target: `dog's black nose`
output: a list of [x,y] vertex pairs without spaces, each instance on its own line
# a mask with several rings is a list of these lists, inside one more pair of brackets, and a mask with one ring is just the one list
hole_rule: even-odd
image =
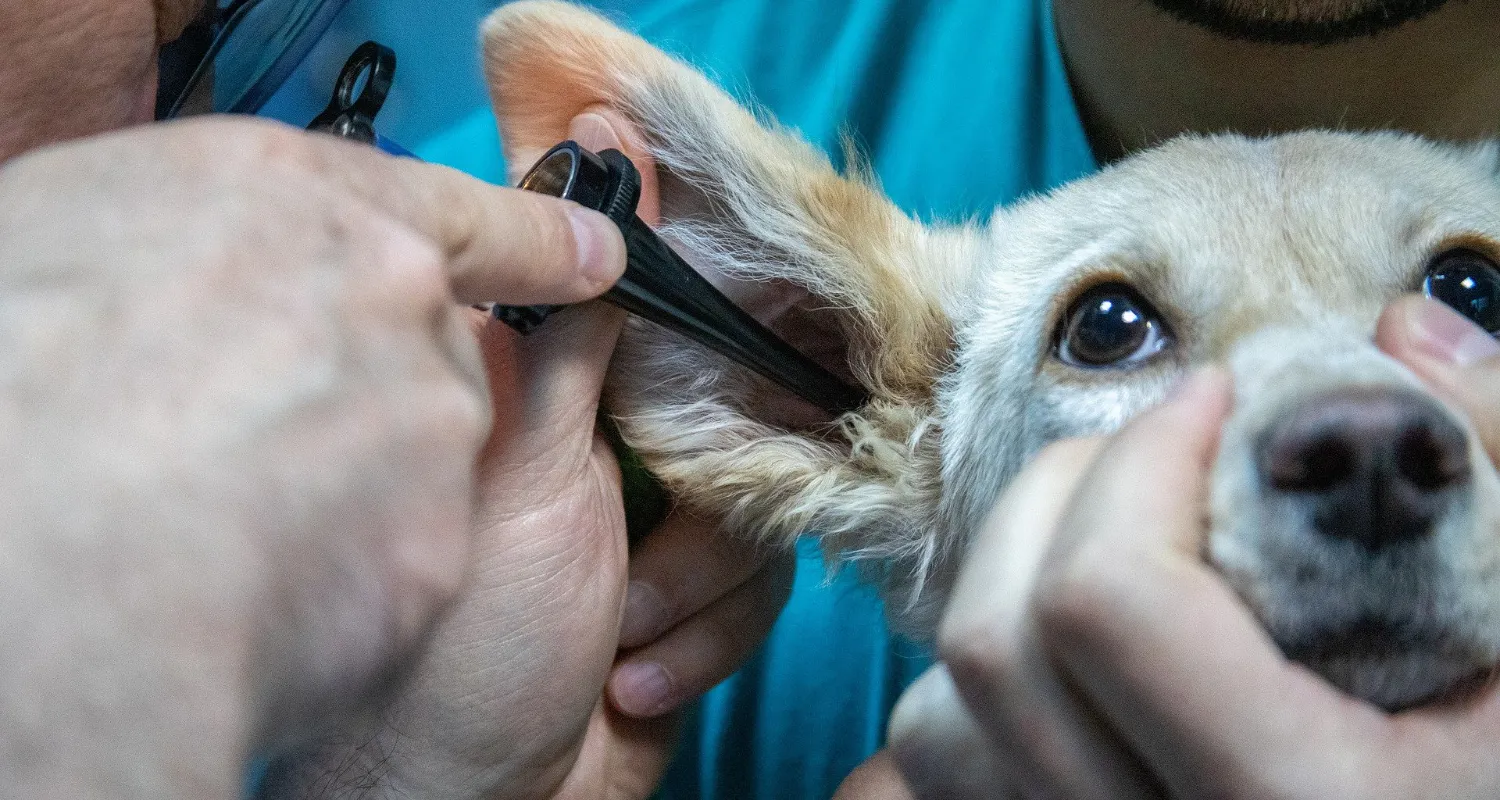
[[1451,497],[1447,490],[1466,483],[1469,476],[1468,442],[1463,431],[1436,402],[1413,391],[1390,389],[1354,389],[1338,391],[1309,401],[1272,427],[1261,441],[1258,459],[1262,477],[1268,489],[1305,498],[1314,529],[1327,536],[1355,541],[1373,550],[1426,536]]

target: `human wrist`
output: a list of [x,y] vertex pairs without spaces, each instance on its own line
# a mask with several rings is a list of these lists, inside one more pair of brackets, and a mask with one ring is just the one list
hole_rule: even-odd
[[[492,788],[502,782],[481,769],[454,758],[412,752],[414,743],[404,740],[373,716],[361,724],[327,735],[312,745],[272,760],[255,800],[403,800],[418,797],[428,800],[502,800],[509,797],[544,797],[523,792],[499,793]],[[518,778],[504,781],[508,789],[527,782]]]

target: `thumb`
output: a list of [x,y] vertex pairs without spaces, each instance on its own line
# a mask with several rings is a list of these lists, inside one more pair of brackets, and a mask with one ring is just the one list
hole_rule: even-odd
[[1492,460],[1500,462],[1500,405],[1494,401],[1500,394],[1500,344],[1494,336],[1441,302],[1418,296],[1406,296],[1392,303],[1381,316],[1377,327],[1376,342],[1382,349],[1403,363],[1437,391],[1466,413]]
[[596,301],[565,310],[552,316],[544,326],[525,338],[497,321],[487,325],[481,335],[481,347],[485,351],[495,409],[495,424],[481,459],[491,470],[518,467],[534,472],[539,464],[552,464],[571,469],[591,452],[601,389],[613,349],[624,322],[624,311]]
[[[483,460],[491,466],[506,463],[524,466],[530,460],[570,453],[586,456],[590,451],[600,394],[610,357],[626,316],[622,311],[592,302],[554,316],[536,332],[521,340],[502,326],[490,324],[482,338],[490,370],[491,389],[496,401],[494,429]],[[640,211],[656,215],[655,167],[627,129],[629,124],[616,112],[592,106],[571,121],[567,135],[589,150],[620,149],[638,163],[643,183]]]

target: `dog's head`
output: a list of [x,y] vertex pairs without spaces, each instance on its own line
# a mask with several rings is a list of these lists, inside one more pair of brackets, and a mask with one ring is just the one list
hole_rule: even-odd
[[1181,139],[997,216],[990,232],[996,266],[976,277],[976,306],[958,322],[960,357],[944,388],[946,485],[962,530],[976,524],[1007,479],[1031,453],[1060,436],[1109,431],[1159,398],[1193,364],[1228,363],[1234,372],[1236,400],[1215,467],[1209,556],[1252,606],[1282,649],[1359,695],[1391,707],[1411,703],[1500,661],[1500,483],[1467,422],[1372,344],[1380,308],[1398,295],[1432,285],[1440,296],[1497,297],[1500,185],[1494,148],[1441,146],[1405,136],[1305,133],[1257,140],[1234,137]]
[[[1371,343],[1381,306],[1428,283],[1448,298],[1500,298],[1500,191],[1494,148],[1443,146],[1403,136],[1308,133],[1256,140],[1230,136],[1179,139],[1049,194],[997,213],[987,226],[922,226],[902,215],[864,179],[841,177],[809,146],[755,118],[697,73],[591,14],[556,2],[505,6],[486,26],[487,66],[512,166],[520,169],[563,136],[572,115],[595,103],[609,103],[633,122],[657,163],[666,236],[687,260],[738,292],[774,287],[778,320],[826,331],[841,343],[825,360],[871,389],[872,403],[830,425],[767,417],[769,386],[726,362],[642,322],[622,342],[608,399],[626,437],[683,502],[728,517],[735,528],[782,540],[813,530],[834,550],[876,560],[888,582],[914,596],[940,599],[962,544],[1027,458],[1058,437],[1116,430],[1196,364],[1229,363],[1236,376],[1236,410],[1225,430],[1215,474],[1209,553],[1284,649],[1350,691],[1390,707],[1416,702],[1500,660],[1500,481],[1466,421]],[[917,602],[908,609],[921,628],[935,604]]]

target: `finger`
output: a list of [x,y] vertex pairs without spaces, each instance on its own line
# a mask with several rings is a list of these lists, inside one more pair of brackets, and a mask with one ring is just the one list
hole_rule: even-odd
[[886,752],[899,770],[906,788],[916,797],[954,800],[1008,796],[1018,789],[1009,779],[1014,767],[1008,767],[1008,754],[1001,752],[959,697],[946,666],[940,663],[926,671],[903,692],[891,715]]
[[676,749],[671,746],[681,726],[679,715],[668,715],[646,719],[631,717],[621,714],[601,698],[599,704],[602,714],[608,719],[609,737],[597,736],[593,727],[585,736],[584,748],[595,747],[609,750],[601,781],[607,788],[602,791],[571,793],[565,789],[555,796],[567,797],[647,798],[657,796],[657,789]]
[[687,514],[679,513],[670,516],[637,546],[631,555],[630,580],[625,610],[621,625],[620,646],[627,649],[642,646],[719,599],[757,573],[772,556],[774,551],[732,536],[713,525]]
[[[501,301],[514,305],[547,303],[564,304],[594,298],[615,284],[625,268],[624,240],[615,224],[602,214],[567,200],[507,187],[495,187],[446,167],[387,157],[371,151],[367,158],[383,162],[385,168],[356,173],[359,164],[339,173],[344,181],[377,207],[431,239],[446,254],[453,294],[462,303]],[[365,151],[355,150],[363,160]]]
[[238,146],[262,152],[258,161],[304,175],[315,175],[418,233],[438,248],[445,258],[454,295],[463,303],[499,301],[511,304],[570,303],[595,297],[613,285],[625,269],[624,242],[617,228],[605,216],[571,202],[517,189],[494,186],[447,167],[387,155],[367,146],[263,122],[185,122],[178,130],[210,125],[232,128],[232,133],[213,134]]
[[889,750],[882,749],[861,765],[842,782],[832,800],[915,800],[915,795],[905,783],[901,773],[897,768]]
[[[574,438],[572,447],[557,452],[587,453],[582,440],[593,441],[594,419],[608,364],[624,318],[618,311],[598,308],[596,304],[554,315],[555,321],[521,340],[501,324],[491,324],[485,340],[490,357],[492,394],[498,398],[513,398],[518,401],[513,409],[496,408],[493,445],[507,448],[514,463],[524,465],[527,459],[545,455],[538,447],[557,447],[553,441],[533,436],[516,440],[501,434],[519,428],[532,431],[543,428],[557,432],[559,439]],[[570,123],[569,136],[587,149],[627,148],[607,119],[595,114],[581,114]]]
[[491,367],[492,395],[498,403],[510,404],[495,408],[493,431],[482,456],[488,468],[505,471],[494,476],[503,483],[511,470],[524,470],[530,477],[522,483],[546,484],[547,476],[538,466],[551,470],[577,470],[593,451],[600,394],[610,358],[624,322],[623,310],[596,301],[553,314],[545,325],[523,338],[502,323],[493,320],[486,326],[481,343]]
[[204,0],[154,0],[155,26],[158,46],[176,40],[203,9]]
[[627,715],[649,718],[666,713],[708,690],[735,671],[743,660],[758,646],[773,625],[790,592],[795,562],[789,553],[768,562],[747,581],[666,633],[663,637],[630,654],[615,667],[605,690],[614,706]]
[[1048,447],[1015,480],[970,548],[939,634],[940,653],[966,706],[1000,752],[998,763],[1009,764],[1006,777],[1018,790],[1043,795],[1110,798],[1141,796],[1151,793],[1136,761],[1058,673],[1044,647],[1031,607],[1042,563],[1076,487],[1102,447],[1102,440],[1065,440]]
[[1016,622],[1025,611],[1025,604],[1016,601],[1029,595],[1036,582],[1035,572],[1050,541],[1050,535],[1081,478],[1102,447],[1103,439],[1065,439],[1048,446],[1015,478],[967,550],[962,571],[952,591],[939,634],[939,643],[952,642],[950,653],[962,668],[969,647],[978,644],[997,631],[991,622]]
[[[1311,673],[1283,659],[1257,622],[1201,557],[1208,475],[1230,399],[1223,373],[1199,374],[1170,402],[1137,418],[1106,448],[1078,488],[1077,501],[1062,523],[1067,533],[1046,561],[1037,605],[1051,651],[1177,796],[1210,796],[1251,785],[1282,785],[1288,774],[1306,782],[1303,792],[1323,781],[1336,785],[1352,776],[1340,772],[1357,766],[1357,758],[1331,758],[1317,775],[1304,772],[1310,751],[1336,748],[1349,741],[1347,726],[1375,713],[1330,689]],[[1228,782],[1204,784],[1211,775]]]
[[1382,349],[1405,364],[1467,414],[1492,460],[1500,461],[1500,412],[1494,398],[1500,397],[1500,344],[1492,335],[1440,302],[1412,294],[1399,299],[1386,308],[1377,325],[1376,341]]

